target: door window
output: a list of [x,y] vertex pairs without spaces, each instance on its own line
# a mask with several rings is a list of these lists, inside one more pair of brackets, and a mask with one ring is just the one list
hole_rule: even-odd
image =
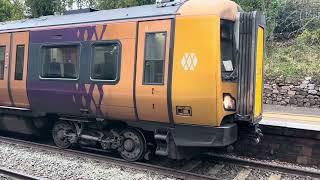
[[163,84],[164,82],[164,63],[165,59],[166,37],[166,32],[159,32],[157,33],[146,33],[145,48],[144,69],[144,84]]
[[5,46],[1,46],[3,47],[0,47],[0,80],[3,80],[4,79],[4,75],[5,61],[5,51],[6,47]]
[[24,60],[24,56],[25,46],[23,45],[17,45],[16,52],[16,57],[15,74],[15,80],[23,80],[23,74]]

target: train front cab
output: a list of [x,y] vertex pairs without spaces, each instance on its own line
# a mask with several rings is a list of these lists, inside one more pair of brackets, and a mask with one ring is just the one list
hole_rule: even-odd
[[[261,119],[262,115],[263,60],[264,56],[264,29],[265,23],[264,16],[258,12],[244,13],[238,6],[210,1],[206,6],[201,6],[195,1],[189,1],[180,10],[180,16],[177,16],[175,23],[174,57],[172,77],[172,110],[175,127],[172,133],[176,147],[222,147],[230,145],[238,140],[238,136],[243,134],[253,138],[257,142],[260,140],[261,132],[258,127],[258,123]],[[203,12],[208,12],[208,8],[212,8],[209,15],[203,15]]]

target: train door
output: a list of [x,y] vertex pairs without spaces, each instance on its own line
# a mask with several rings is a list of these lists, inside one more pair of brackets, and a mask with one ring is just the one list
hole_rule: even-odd
[[12,98],[12,100],[13,106],[23,108],[29,108],[29,101],[27,95],[27,69],[28,57],[29,33],[27,32],[18,32],[12,34],[11,62],[9,75],[10,73],[10,80],[9,85]]
[[11,44],[10,46],[11,37],[11,33],[6,33],[4,34],[0,34],[0,93],[0,105],[3,106],[12,106],[10,99],[8,88],[8,71],[10,55],[10,50]]
[[169,63],[169,54],[171,26],[171,20],[163,20],[159,21],[148,21],[139,23],[138,42],[136,74],[136,106],[139,120],[153,121],[169,123],[167,96],[168,65]]

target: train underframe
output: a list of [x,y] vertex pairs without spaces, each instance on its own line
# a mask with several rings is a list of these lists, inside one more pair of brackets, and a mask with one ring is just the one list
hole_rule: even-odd
[[261,131],[256,125],[252,126],[246,124],[228,123],[219,127],[208,127],[185,125],[172,125],[149,122],[138,121],[132,122],[112,121],[108,120],[98,120],[94,119],[90,120],[83,118],[62,117],[54,115],[37,118],[19,115],[2,114],[0,122],[0,128],[3,130],[16,132],[26,134],[35,134],[42,135],[51,132],[54,141],[57,146],[61,148],[70,148],[78,146],[89,149],[110,152],[117,152],[123,158],[128,161],[138,161],[144,159],[148,159],[154,154],[168,157],[174,159],[182,159],[189,158],[211,147],[226,147],[233,144],[240,139],[251,139],[256,143],[260,142]]

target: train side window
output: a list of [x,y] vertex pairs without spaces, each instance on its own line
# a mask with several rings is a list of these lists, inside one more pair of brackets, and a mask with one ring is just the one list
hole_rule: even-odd
[[24,54],[25,50],[25,46],[23,45],[17,45],[16,50],[16,57],[15,74],[15,80],[23,80],[23,73],[25,53]]
[[145,46],[144,70],[144,79],[143,83],[146,84],[163,84],[164,82],[164,68],[166,41],[166,36],[167,36],[166,32],[159,32],[155,33],[146,33]]
[[5,46],[1,46],[0,49],[0,80],[3,80],[4,79],[4,75],[5,61],[5,54],[6,48]]
[[42,52],[43,50],[43,54],[41,77],[44,78],[51,78],[72,79],[77,79],[79,75],[79,65],[78,67],[79,61],[79,47],[76,45],[63,45],[61,46],[53,46],[43,47]]
[[117,42],[109,42],[107,43],[103,43],[95,44],[93,47],[93,61],[91,65],[91,79],[95,80],[110,81],[117,81],[119,78],[119,73],[120,49],[120,44]]

